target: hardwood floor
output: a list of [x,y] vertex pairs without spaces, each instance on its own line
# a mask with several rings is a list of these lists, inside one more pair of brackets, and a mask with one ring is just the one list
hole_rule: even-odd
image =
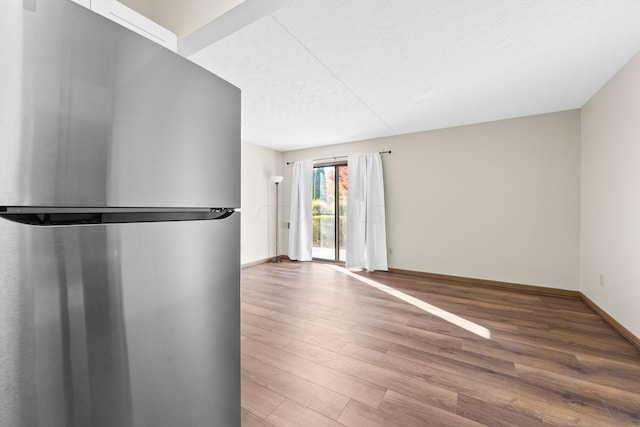
[[615,426],[640,425],[640,353],[579,299],[545,296],[387,273],[364,273],[360,276],[388,286],[438,309],[433,312],[444,317],[454,314],[490,333],[489,339],[456,325],[347,274],[328,264],[287,262],[256,265],[242,270],[242,426],[545,426]]

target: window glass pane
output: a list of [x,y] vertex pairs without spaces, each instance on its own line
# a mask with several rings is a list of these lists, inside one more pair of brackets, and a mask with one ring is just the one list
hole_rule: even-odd
[[335,166],[314,168],[313,174],[312,213],[313,237],[312,257],[317,258],[335,260],[335,170]]

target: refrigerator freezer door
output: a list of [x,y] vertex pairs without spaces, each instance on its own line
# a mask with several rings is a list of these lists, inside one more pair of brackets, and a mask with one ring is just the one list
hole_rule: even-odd
[[0,63],[3,77],[0,82],[0,206],[147,207],[240,207],[240,90],[190,61],[68,0],[0,1],[0,23],[9,35],[0,39]]
[[0,298],[0,425],[17,427],[210,426],[235,426],[240,424],[239,235],[239,212],[225,219],[206,221],[39,227],[10,222],[0,218],[0,277],[2,285]]

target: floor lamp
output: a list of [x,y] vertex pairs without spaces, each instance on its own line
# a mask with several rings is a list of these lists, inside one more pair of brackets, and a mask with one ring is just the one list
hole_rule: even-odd
[[278,198],[278,188],[283,179],[283,176],[273,176],[272,179],[276,186],[276,204],[275,227],[275,258],[271,261],[276,263],[281,261],[278,256],[278,203],[279,205]]

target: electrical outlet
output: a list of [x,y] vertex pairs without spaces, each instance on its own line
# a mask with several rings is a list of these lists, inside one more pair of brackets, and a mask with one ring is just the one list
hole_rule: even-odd
[[392,253],[392,248],[388,248],[388,254],[391,255]]
[[604,274],[600,273],[599,282],[600,280],[600,286],[604,287],[605,285],[605,279]]

